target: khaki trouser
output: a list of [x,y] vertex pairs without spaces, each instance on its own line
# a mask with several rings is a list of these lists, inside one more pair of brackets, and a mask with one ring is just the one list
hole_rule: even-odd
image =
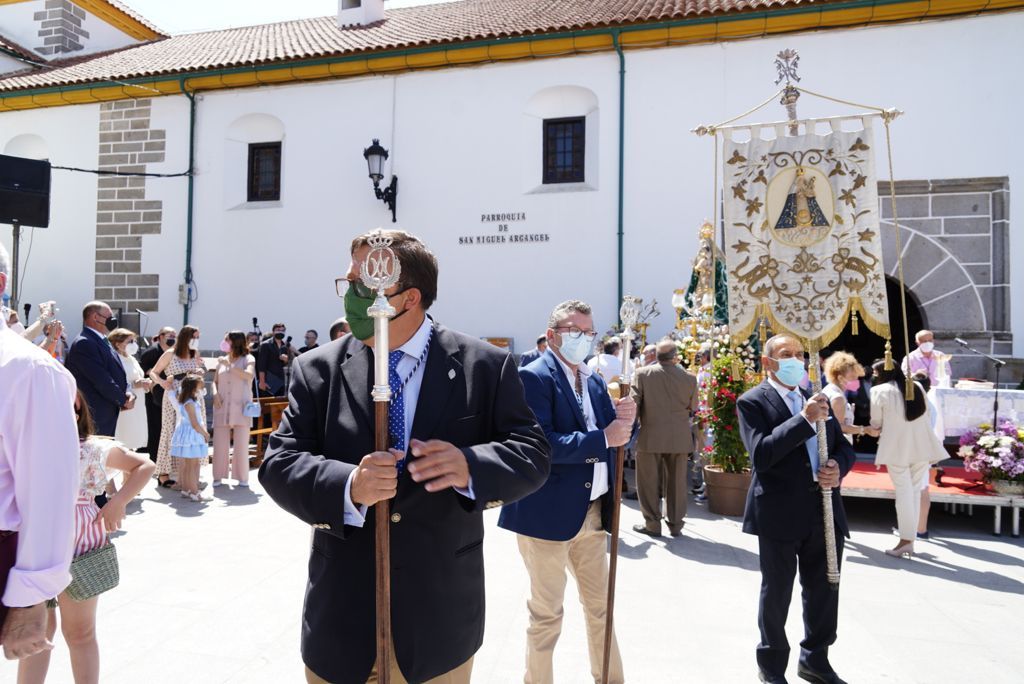
[[[517,534],[518,545],[530,577],[531,593],[528,605],[530,619],[527,634],[527,667],[524,684],[550,684],[554,681],[552,664],[554,648],[560,635],[563,613],[563,604],[567,567],[576,580],[585,617],[592,675],[595,682],[600,682],[602,672],[608,578],[607,553],[607,535],[601,526],[600,500],[591,503],[580,531],[569,541],[550,541]],[[613,632],[610,662],[609,684],[620,684],[624,681],[623,668],[617,643]]]
[[[470,684],[473,659],[473,657],[453,670],[426,681],[422,684]],[[390,675],[390,683],[395,684],[408,684],[397,664],[396,660],[392,656]],[[320,677],[306,666],[305,671],[307,684],[331,684],[326,680]],[[377,667],[375,663],[366,684],[374,684],[378,683]]]
[[645,520],[645,526],[650,532],[661,533],[661,500],[663,492],[666,505],[664,514],[671,532],[681,529],[687,510],[686,476],[687,470],[687,455],[679,453],[664,453],[638,452],[636,460],[637,489],[640,508]]

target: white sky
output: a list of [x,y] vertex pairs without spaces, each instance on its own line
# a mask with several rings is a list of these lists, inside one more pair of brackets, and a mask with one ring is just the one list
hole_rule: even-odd
[[[339,0],[120,0],[164,31],[171,34],[262,24],[295,19],[332,15],[337,12]],[[386,0],[386,8],[394,8],[437,3],[443,0]]]

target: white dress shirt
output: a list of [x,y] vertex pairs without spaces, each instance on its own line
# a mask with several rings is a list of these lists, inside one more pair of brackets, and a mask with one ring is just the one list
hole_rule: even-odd
[[69,568],[74,538],[74,507],[79,488],[79,445],[74,410],[76,383],[71,375],[44,351],[10,330],[5,321],[0,320],[0,483],[0,530],[18,532],[16,560],[1,601],[7,607],[28,607],[57,596],[70,582]]
[[[581,363],[575,368],[579,370],[583,392],[583,411],[588,432],[597,430],[594,408],[588,390],[588,379],[593,373],[592,369],[585,364]],[[597,499],[609,490],[609,474],[607,464],[603,461],[598,461],[594,466],[594,473],[590,499],[592,501]],[[560,365],[567,378],[571,388],[575,391],[575,369],[565,363],[556,355]],[[605,434],[605,445],[607,449],[607,438]]]
[[[406,383],[403,390],[405,427],[404,440],[406,447],[406,458],[411,459],[409,440],[424,376],[426,363],[425,352],[431,337],[432,319],[426,315],[422,324],[408,341],[396,349],[403,351],[404,355],[396,367],[396,372],[402,380],[411,372],[413,373]],[[350,494],[352,478],[350,474],[345,486],[344,524],[360,527],[364,524],[367,506],[355,506]],[[457,492],[472,499],[474,498],[471,479],[466,490],[455,488]],[[407,460],[406,465],[411,461]]]

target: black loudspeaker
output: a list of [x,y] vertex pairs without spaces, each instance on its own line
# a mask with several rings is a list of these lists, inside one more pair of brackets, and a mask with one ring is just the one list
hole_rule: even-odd
[[48,227],[49,219],[51,168],[49,162],[4,155],[0,155],[0,223],[11,224],[17,223],[23,226]]

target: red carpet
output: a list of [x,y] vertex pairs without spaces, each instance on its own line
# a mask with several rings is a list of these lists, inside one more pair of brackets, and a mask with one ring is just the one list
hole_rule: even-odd
[[[981,478],[979,474],[961,467],[944,467],[943,484],[947,486],[939,487],[932,482],[930,489],[931,494],[943,494],[950,495],[955,494],[984,497],[993,496],[993,492],[984,486],[979,487],[975,486]],[[891,492],[895,490],[884,466],[876,470],[874,463],[864,462],[857,462],[852,470],[843,480],[842,484],[843,488],[867,489]]]

